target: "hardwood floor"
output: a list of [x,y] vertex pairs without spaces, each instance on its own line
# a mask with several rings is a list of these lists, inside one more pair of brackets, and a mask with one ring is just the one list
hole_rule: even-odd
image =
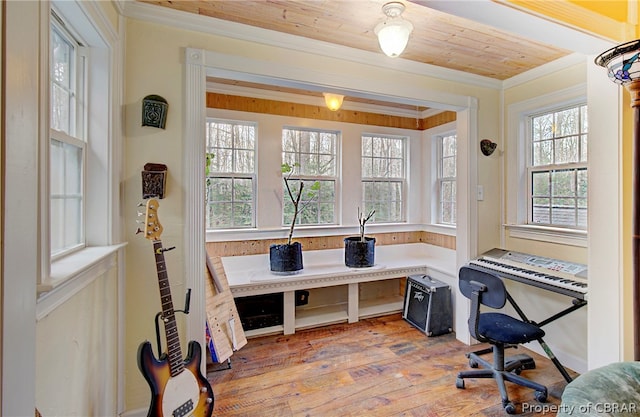
[[[470,369],[464,353],[479,349],[482,345],[470,347],[456,340],[453,334],[428,338],[396,314],[383,317],[362,320],[352,324],[340,324],[297,332],[293,335],[276,335],[250,339],[246,345],[231,357],[231,369],[220,370],[224,364],[208,364],[208,377],[215,394],[214,416],[283,417],[287,416],[338,417],[368,417],[413,416],[418,417],[465,416],[505,416],[494,379],[471,379],[466,381],[466,389],[457,389],[455,385],[457,371]],[[536,401],[532,390],[507,383],[507,388],[518,414],[526,416],[555,416],[566,383],[551,361],[522,347],[508,352],[532,354],[537,365],[536,369],[523,371],[522,375],[547,385],[549,392],[548,403],[542,404]]]

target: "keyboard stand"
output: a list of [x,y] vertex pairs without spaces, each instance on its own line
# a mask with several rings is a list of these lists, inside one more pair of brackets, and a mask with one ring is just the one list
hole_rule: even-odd
[[[542,327],[586,305],[587,301],[574,298],[572,302],[573,305],[554,315],[553,315],[539,323],[537,323],[528,319],[522,310],[507,291],[507,298],[510,303],[523,321]],[[542,338],[537,339],[537,340],[547,355],[568,383],[569,383],[573,380],[564,367],[553,353],[550,348]]]

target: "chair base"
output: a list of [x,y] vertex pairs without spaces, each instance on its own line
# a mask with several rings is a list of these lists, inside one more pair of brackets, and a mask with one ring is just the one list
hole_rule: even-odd
[[[505,346],[499,345],[494,345],[493,348],[486,349],[468,354],[467,355],[471,367],[475,367],[482,366],[482,369],[458,372],[456,383],[457,388],[464,388],[464,378],[490,378],[495,379],[500,392],[503,407],[508,414],[515,414],[515,407],[508,397],[505,380],[535,390],[535,399],[542,403],[546,402],[548,392],[546,386],[540,384],[522,377],[518,374],[523,370],[535,368],[535,361],[530,356],[522,354],[517,355],[505,359],[504,352]],[[493,352],[493,364],[485,360],[480,355],[484,354]]]

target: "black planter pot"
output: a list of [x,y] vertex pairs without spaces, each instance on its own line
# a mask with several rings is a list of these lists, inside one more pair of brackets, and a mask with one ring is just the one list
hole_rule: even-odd
[[272,244],[270,247],[270,269],[273,273],[280,274],[291,274],[303,269],[302,246],[299,242],[294,242],[290,244]]
[[374,265],[375,255],[375,238],[371,237],[365,237],[365,241],[363,243],[358,235],[351,237],[344,238],[345,248],[345,264],[347,267],[360,268],[371,267]]

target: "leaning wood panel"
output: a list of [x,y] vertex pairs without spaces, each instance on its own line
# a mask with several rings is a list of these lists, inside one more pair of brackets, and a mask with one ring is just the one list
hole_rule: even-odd
[[206,278],[206,303],[207,321],[213,345],[214,356],[217,362],[223,362],[230,358],[234,352],[246,345],[247,341],[235,303],[234,299],[229,287],[222,263],[219,257],[208,259]]

